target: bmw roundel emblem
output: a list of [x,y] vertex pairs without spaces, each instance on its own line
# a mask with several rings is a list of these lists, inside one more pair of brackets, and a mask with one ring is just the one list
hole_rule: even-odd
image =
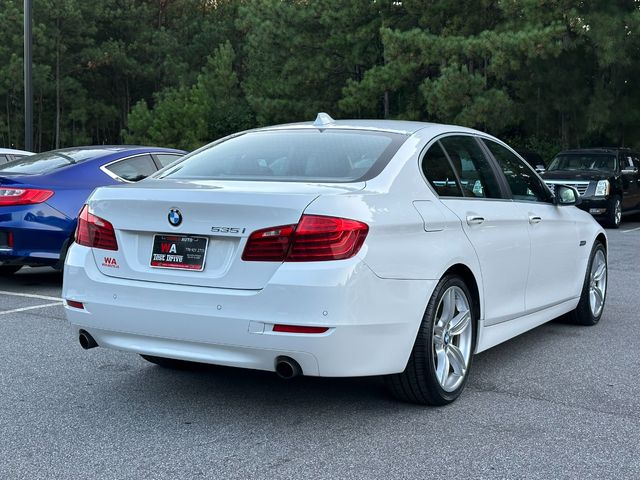
[[180,225],[182,222],[182,216],[181,212],[177,209],[176,208],[172,208],[169,212],[168,216],[168,220],[171,225],[176,227]]

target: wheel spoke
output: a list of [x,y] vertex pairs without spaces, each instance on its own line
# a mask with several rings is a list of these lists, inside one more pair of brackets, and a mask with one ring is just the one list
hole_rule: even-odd
[[449,359],[444,349],[436,349],[437,363],[436,376],[441,386],[444,386],[448,377],[450,368]]
[[466,330],[470,322],[470,312],[469,310],[461,312],[449,322],[449,331],[450,335],[455,336],[459,335]]
[[445,293],[442,299],[442,310],[440,319],[443,323],[443,326],[447,324],[450,319],[454,316],[455,308],[455,293],[453,289],[448,289]]
[[606,271],[606,264],[604,263],[600,263],[602,264],[599,264],[593,275],[593,279],[598,282],[602,279]]
[[595,311],[599,311],[598,310],[603,303],[604,299],[603,297],[603,293],[598,286],[593,287],[593,292],[595,296],[596,302],[596,307]]
[[433,339],[433,344],[436,349],[441,348],[442,348],[444,341],[444,327],[439,326],[435,325],[437,326],[434,326]]
[[466,363],[464,357],[462,353],[458,347],[454,345],[449,345],[446,351],[448,359],[454,371],[457,375],[462,376],[465,374],[466,367]]

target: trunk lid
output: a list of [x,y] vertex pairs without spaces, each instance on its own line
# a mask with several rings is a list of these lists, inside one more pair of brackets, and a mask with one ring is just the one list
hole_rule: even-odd
[[[114,227],[118,244],[117,252],[93,248],[93,256],[100,271],[108,276],[146,281],[210,287],[257,290],[264,287],[280,265],[280,262],[244,262],[241,258],[247,238],[253,231],[274,226],[296,224],[307,206],[321,195],[334,195],[353,192],[364,188],[365,183],[341,184],[311,184],[288,182],[266,182],[161,180],[149,179],[137,184],[98,188],[88,202],[92,213],[110,222]],[[188,235],[208,237],[208,243],[203,271],[196,271],[151,267],[153,240],[156,234],[169,235]],[[171,209],[178,209],[182,217],[182,223],[175,228],[168,220]]]

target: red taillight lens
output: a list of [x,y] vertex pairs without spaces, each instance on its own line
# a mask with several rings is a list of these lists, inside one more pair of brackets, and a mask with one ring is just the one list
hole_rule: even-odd
[[327,332],[329,329],[328,327],[302,326],[277,324],[273,326],[273,332],[291,333],[314,334],[319,334]]
[[0,188],[0,206],[24,205],[41,203],[53,196],[54,192],[49,190],[24,188]]
[[118,250],[118,247],[115,232],[111,223],[88,212],[88,205],[85,204],[79,215],[75,238],[76,243],[87,247],[98,248],[106,250]]
[[294,231],[295,225],[286,225],[255,231],[250,235],[242,256],[242,260],[249,261],[283,261],[285,258],[289,249],[291,237]]
[[364,223],[358,221],[334,217],[310,215],[303,215],[298,225],[290,225],[270,228],[257,231],[252,233],[249,238],[242,257],[246,261],[287,261],[298,262],[336,260],[351,258],[359,251],[368,233],[368,226]]
[[353,257],[360,249],[368,232],[368,225],[358,221],[334,217],[303,215],[295,231],[294,240],[286,260],[298,262],[311,261],[339,260]]

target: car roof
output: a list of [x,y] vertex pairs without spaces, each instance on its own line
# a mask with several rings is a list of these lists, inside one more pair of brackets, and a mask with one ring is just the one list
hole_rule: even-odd
[[597,147],[593,148],[572,149],[560,151],[557,155],[587,154],[617,153],[621,151],[625,151],[629,152],[632,151],[628,148],[618,147]]
[[55,150],[51,150],[51,152],[62,152],[82,150],[102,150],[105,152],[103,156],[115,153],[135,151],[139,150],[146,151],[171,152],[179,152],[183,153],[184,151],[177,149],[161,147],[156,147],[133,145],[93,145],[91,146],[85,146],[69,147]]
[[360,119],[334,120],[327,114],[320,113],[314,122],[306,122],[292,123],[259,128],[252,131],[264,131],[298,129],[345,129],[366,130],[397,133],[411,135],[423,130],[443,131],[452,131],[487,135],[486,133],[464,127],[416,121],[378,119]]
[[31,155],[34,153],[32,152],[24,151],[15,149],[1,148],[0,149],[0,154],[10,154],[27,155]]

